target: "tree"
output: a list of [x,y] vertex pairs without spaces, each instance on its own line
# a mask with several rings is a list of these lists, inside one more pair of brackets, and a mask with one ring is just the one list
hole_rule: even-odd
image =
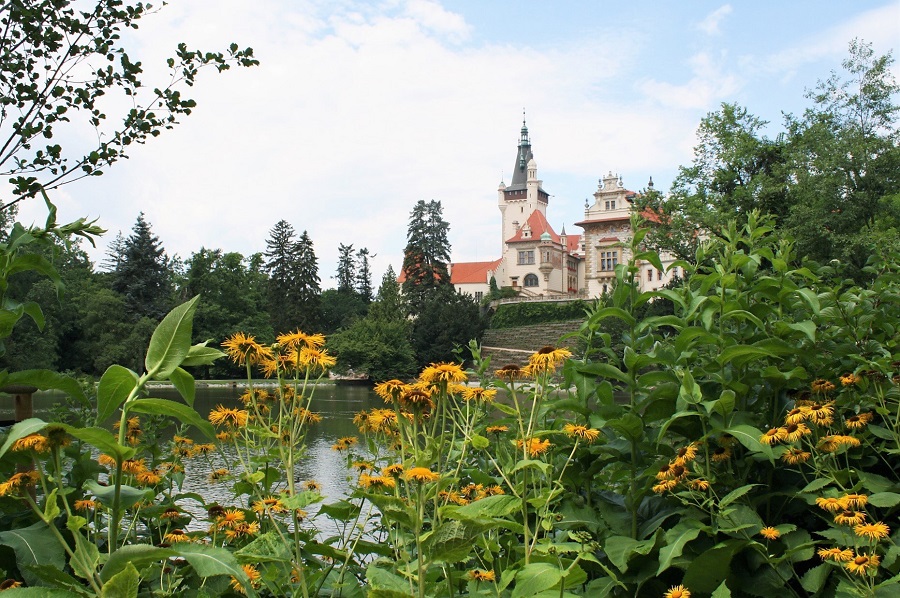
[[296,325],[296,307],[293,302],[295,298],[295,279],[297,275],[298,250],[293,227],[286,220],[280,220],[270,231],[270,235],[266,242],[265,269],[268,274],[267,297],[270,319],[273,329],[278,332],[286,332]]
[[371,302],[373,297],[372,275],[368,258],[376,256],[370,254],[368,248],[361,248],[356,255],[357,271],[355,283],[356,290],[365,303]]
[[[81,178],[101,174],[103,168],[127,156],[128,145],[142,143],[177,124],[179,117],[190,114],[197,103],[182,93],[193,84],[200,69],[207,66],[222,71],[233,65],[249,66],[257,64],[251,49],[241,50],[233,43],[225,53],[194,51],[180,43],[174,58],[168,59],[169,84],[148,84],[141,81],[142,63],[132,61],[122,42],[124,30],[135,29],[151,8],[147,3],[127,4],[117,0],[97,0],[89,5],[65,0],[3,1],[0,19],[0,176],[10,180],[15,198],[4,202],[1,211],[16,202]],[[80,115],[96,132],[94,143],[85,147],[65,149],[53,140],[70,127],[81,127]],[[123,99],[129,109],[117,115],[116,108]],[[112,126],[108,113],[122,121]]]
[[338,259],[337,272],[335,277],[337,281],[337,291],[345,293],[353,293],[355,285],[357,273],[355,256],[353,252],[353,244],[349,245],[339,244],[338,253],[339,251]]
[[319,329],[321,317],[320,311],[321,301],[321,293],[320,278],[318,272],[318,261],[314,251],[313,243],[305,229],[297,244],[296,294],[295,298],[298,314],[296,326],[308,331],[315,331]]
[[152,233],[151,226],[140,212],[131,234],[125,241],[122,260],[113,274],[112,289],[122,295],[131,320],[136,321],[144,316],[158,322],[169,310],[173,302],[173,291],[170,264],[159,238]]
[[427,202],[420,200],[412,210],[408,227],[407,243],[404,253],[403,271],[404,275],[403,291],[412,314],[417,314],[433,294],[446,287],[451,287],[448,265],[450,261],[449,224],[443,220],[441,202],[433,200]]
[[897,220],[897,202],[890,198],[900,192],[900,131],[897,126],[899,87],[891,72],[893,55],[876,56],[870,44],[854,39],[849,46],[849,57],[842,63],[844,74],[834,72],[806,95],[814,104],[800,117],[787,116],[793,184],[790,189],[791,211],[785,230],[797,239],[798,252],[821,262],[837,258],[849,266],[848,275],[857,275],[875,248],[872,232],[884,228],[880,220]]
[[435,362],[454,360],[453,350],[460,346],[466,346],[471,339],[479,340],[484,329],[484,323],[479,306],[472,296],[458,292],[450,285],[444,285],[426,299],[412,324],[411,337],[417,363],[422,366]]
[[375,302],[369,307],[369,314],[374,318],[385,321],[390,321],[405,320],[407,312],[403,296],[401,293],[401,287],[398,282],[396,274],[390,264],[382,278]]

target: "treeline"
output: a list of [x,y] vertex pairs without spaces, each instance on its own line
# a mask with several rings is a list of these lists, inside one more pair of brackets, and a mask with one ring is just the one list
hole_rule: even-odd
[[[47,257],[60,272],[65,294],[58,295],[56,285],[34,272],[11,280],[13,295],[42,306],[46,321],[42,332],[29,317],[21,320],[7,343],[0,367],[15,370],[43,368],[97,376],[116,362],[141,372],[144,350],[157,323],[172,307],[196,295],[202,296],[194,320],[194,339],[217,345],[238,330],[255,336],[260,342],[271,343],[277,334],[296,330],[329,335],[329,348],[339,356],[338,371],[381,378],[411,375],[425,363],[453,359],[453,349],[480,335],[482,328],[479,307],[470,297],[456,293],[445,274],[449,260],[448,225],[442,218],[440,202],[419,202],[412,212],[406,256],[429,270],[413,275],[418,284],[407,284],[403,293],[395,271],[389,267],[376,291],[372,279],[369,249],[340,244],[335,289],[322,290],[314,244],[306,230],[298,234],[287,220],[278,221],[269,233],[265,251],[246,256],[221,249],[201,248],[184,260],[169,257],[142,212],[128,236],[118,234],[97,269],[79,244],[55,246]],[[197,374],[211,379],[244,376],[244,372],[222,361]]]

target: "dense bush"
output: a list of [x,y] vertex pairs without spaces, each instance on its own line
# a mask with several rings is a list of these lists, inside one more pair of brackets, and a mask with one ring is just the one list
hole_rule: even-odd
[[490,327],[494,329],[501,329],[541,323],[576,320],[584,318],[586,313],[590,306],[590,302],[577,300],[569,302],[519,302],[500,305],[492,316],[490,322]]

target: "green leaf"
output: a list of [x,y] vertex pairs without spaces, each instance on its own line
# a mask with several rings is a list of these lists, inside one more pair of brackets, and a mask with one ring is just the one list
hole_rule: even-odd
[[730,564],[735,554],[741,550],[749,543],[745,540],[732,539],[718,544],[695,558],[688,567],[683,578],[683,584],[692,591],[710,593],[716,590],[725,579],[731,570]]
[[251,542],[239,550],[235,551],[235,556],[246,562],[260,563],[265,562],[289,562],[291,559],[291,554],[284,542],[275,532],[267,532],[257,537]]
[[43,514],[43,518],[45,522],[51,522],[59,515],[61,511],[58,505],[57,496],[58,489],[54,487],[50,494],[46,496]]
[[95,543],[90,542],[79,533],[73,535],[75,539],[76,548],[69,564],[76,575],[84,579],[88,580],[92,579],[98,567],[100,558],[99,554],[99,550]]
[[224,548],[198,544],[179,543],[171,548],[177,555],[185,558],[199,576],[204,578],[219,575],[229,575],[236,578],[242,585],[246,591],[252,595],[256,594],[248,580],[245,573],[232,553]]
[[487,448],[491,445],[489,439],[485,437],[478,434],[472,434],[470,441],[472,446],[477,450],[482,450]]
[[16,562],[23,574],[23,577],[28,585],[38,585],[39,579],[35,574],[28,572],[25,566],[32,565],[50,565],[60,570],[64,569],[66,562],[64,549],[44,522],[38,522],[27,527],[0,532],[0,544],[8,546],[15,552]]
[[627,384],[629,380],[628,376],[616,367],[605,363],[596,362],[592,362],[587,364],[577,364],[575,370],[584,375],[614,379]]
[[125,406],[129,414],[135,412],[153,415],[173,416],[185,423],[195,426],[209,438],[215,438],[215,430],[211,424],[200,416],[193,408],[186,405],[165,399],[149,398],[133,400]]
[[742,424],[721,431],[733,435],[745,448],[753,452],[760,453],[766,456],[774,466],[775,460],[771,446],[762,444],[759,439],[763,434],[758,429],[748,425]]
[[686,544],[695,539],[705,527],[700,521],[692,519],[683,519],[673,528],[665,533],[666,542],[666,546],[660,549],[659,556],[659,567],[656,574],[658,576],[671,566],[672,560],[680,556]]
[[813,493],[831,484],[832,480],[829,478],[816,478],[811,482],[804,487],[800,492],[803,493]]
[[636,415],[630,412],[625,414],[620,418],[610,420],[605,424],[609,427],[612,428],[627,438],[635,441],[641,439],[644,433],[644,428],[642,420]]
[[138,383],[139,378],[136,373],[120,365],[111,365],[104,373],[99,382],[97,389],[97,414],[96,425],[103,425],[125,401]]
[[[412,586],[410,582],[403,578],[389,571],[378,566],[373,562],[366,568],[366,578],[369,586],[372,592],[384,592],[383,597],[392,596],[408,598],[412,598]],[[374,594],[370,592],[367,596],[372,597]]]
[[628,562],[635,554],[645,555],[649,554],[654,548],[656,541],[656,536],[647,540],[639,541],[629,537],[623,536],[613,536],[608,538],[604,546],[607,555],[610,560],[618,569],[624,573],[628,567]]
[[823,563],[807,571],[802,577],[801,582],[802,588],[812,595],[817,594],[824,587],[832,568],[829,564]]
[[145,361],[146,370],[154,379],[166,379],[184,360],[189,354],[191,347],[191,335],[193,318],[199,296],[196,296],[187,302],[173,309],[156,328],[151,338]]
[[138,590],[140,582],[140,576],[137,570],[133,564],[129,562],[124,569],[112,577],[101,589],[101,598],[136,598],[138,594]]
[[711,598],[731,598],[731,592],[724,581],[718,586],[718,588],[711,594]]
[[187,356],[181,363],[181,367],[188,367],[206,365],[211,365],[216,360],[224,356],[226,354],[218,349],[206,346],[206,342],[191,346]]
[[43,587],[23,587],[4,591],[10,592],[11,596],[27,598],[82,598],[85,596],[91,596],[94,594],[82,594],[62,589]]
[[448,508],[445,512],[447,517],[452,517],[460,519],[476,519],[484,517],[489,518],[505,517],[521,508],[521,500],[509,495],[495,495],[476,501],[470,503],[464,506]]
[[47,426],[47,423],[38,418],[29,418],[13,425],[2,447],[0,447],[0,457],[2,457],[17,440],[41,431]]
[[748,493],[756,484],[749,484],[740,487],[730,492],[722,498],[719,504],[721,510],[742,496]]
[[[70,596],[75,595],[90,598],[95,598],[95,593],[81,581],[75,578],[54,566],[47,564],[45,565],[34,565],[26,566],[26,569],[42,581],[43,585],[50,586],[59,590],[71,591],[71,594],[62,594]],[[24,588],[15,589],[18,596]]]
[[161,548],[145,544],[136,544],[121,547],[110,555],[99,574],[100,580],[105,583],[121,572],[125,570],[129,564],[141,566],[159,561],[177,555],[173,550],[166,548]]
[[58,390],[63,392],[75,399],[84,406],[90,408],[91,404],[78,381],[71,377],[49,370],[35,369],[15,372],[10,374],[5,384],[17,384],[33,386],[41,390]]
[[[85,490],[95,496],[100,503],[109,508],[113,506],[115,486],[102,486],[94,480],[87,480],[84,484]],[[151,489],[141,489],[122,484],[120,487],[121,500],[120,504],[127,508],[143,500],[148,494],[154,491]]]
[[29,315],[37,327],[39,331],[43,332],[45,324],[45,318],[40,306],[35,301],[25,301],[22,305],[24,313]]
[[530,563],[517,572],[515,576],[515,584],[510,598],[523,598],[535,596],[540,593],[557,585],[562,580],[562,574],[558,566],[547,563]]
[[900,494],[889,492],[878,492],[868,496],[868,504],[881,508],[888,508],[893,507],[900,503]]
[[116,436],[107,429],[95,427],[80,428],[66,424],[53,424],[65,429],[70,435],[91,445],[103,452],[111,456],[123,459],[128,459],[133,457],[135,453],[134,447],[126,447],[119,444]]
[[195,380],[189,373],[180,367],[178,367],[170,374],[169,379],[184,399],[188,406],[193,407],[195,396]]

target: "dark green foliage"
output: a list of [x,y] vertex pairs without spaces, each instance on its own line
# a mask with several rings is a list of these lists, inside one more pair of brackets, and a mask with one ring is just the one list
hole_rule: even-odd
[[403,266],[404,279],[403,290],[411,313],[416,315],[440,288],[451,286],[448,265],[450,261],[450,244],[448,239],[449,225],[442,217],[442,207],[439,201],[432,200],[428,202],[420,200],[415,206],[410,216]]
[[356,261],[357,267],[355,283],[355,290],[366,303],[372,302],[374,289],[373,289],[371,268],[369,262],[369,257],[376,257],[370,254],[368,248],[361,248],[356,255]]
[[367,374],[371,380],[380,381],[396,378],[403,379],[413,376],[416,370],[416,365],[409,339],[409,324],[402,320],[389,321],[366,317],[356,320],[347,328],[332,335],[328,340],[328,347],[338,358],[337,372],[344,373]]
[[375,318],[388,321],[393,321],[406,319],[406,309],[403,295],[401,293],[401,288],[393,268],[389,265],[382,279],[375,302],[369,307],[369,314]]
[[[296,280],[297,322],[293,325],[307,331],[320,330],[321,310],[321,294],[320,279],[318,273],[318,261],[314,251],[313,243],[305,230],[297,243],[297,260]],[[283,332],[288,329],[275,331]]]
[[132,230],[132,234],[125,240],[123,253],[121,261],[113,274],[112,289],[122,295],[125,300],[125,306],[131,320],[136,321],[144,317],[157,321],[165,315],[173,303],[173,294],[172,275],[168,258],[158,237],[152,233],[150,225],[145,219],[141,211]]
[[590,306],[590,302],[578,300],[569,302],[522,302],[499,305],[490,320],[490,328],[497,329],[515,327],[546,322],[566,321],[583,318]]
[[337,290],[345,293],[349,293],[353,292],[356,281],[357,273],[357,266],[352,244],[350,245],[339,244],[337,272],[335,278],[337,282]]
[[321,306],[320,329],[324,334],[331,334],[350,325],[354,320],[364,316],[367,310],[367,305],[361,296],[354,292],[346,292],[330,289],[323,292],[321,296]]
[[470,295],[457,292],[449,286],[432,294],[421,307],[412,325],[412,344],[415,351],[417,361],[420,366],[443,361],[455,361],[453,352],[455,348],[467,345],[471,339],[479,340],[485,327],[478,303]]
[[297,241],[293,227],[286,220],[281,220],[273,228],[267,241],[266,262],[265,267],[269,277],[267,296],[271,324],[276,333],[286,332],[297,329],[308,331],[318,330],[320,325],[320,279],[318,273],[318,263],[311,240],[305,230]]

